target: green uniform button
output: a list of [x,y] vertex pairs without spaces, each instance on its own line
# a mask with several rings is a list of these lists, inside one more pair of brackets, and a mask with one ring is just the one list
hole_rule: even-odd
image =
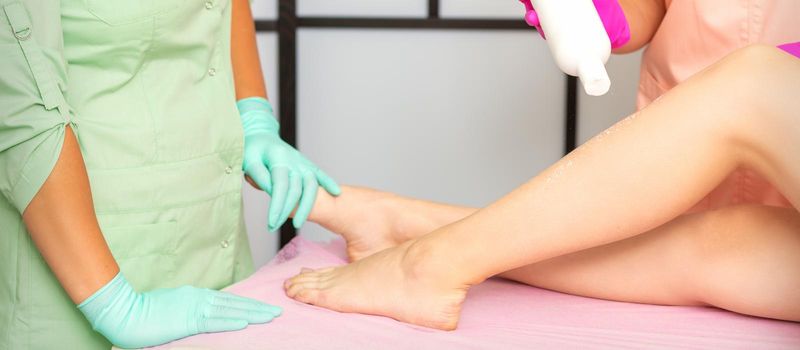
[[19,40],[23,41],[29,39],[31,35],[31,28],[27,27],[15,32],[15,37]]

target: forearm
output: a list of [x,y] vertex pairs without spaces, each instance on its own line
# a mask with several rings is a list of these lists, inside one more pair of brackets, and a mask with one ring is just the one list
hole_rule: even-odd
[[266,305],[257,301],[207,289],[184,287],[172,289],[160,289],[151,293],[137,293],[122,275],[105,241],[95,217],[88,177],[76,139],[71,130],[67,127],[64,144],[57,163],[44,184],[23,213],[23,218],[35,244],[65,290],[91,324],[93,328],[114,344],[126,348],[137,348],[156,345],[202,332],[215,332],[242,329],[250,323],[265,323],[280,314],[280,309]]
[[629,42],[613,51],[616,53],[627,53],[635,51],[643,47],[648,44],[654,35],[663,19],[666,12],[666,5],[665,0],[618,0],[625,14],[625,16],[630,28],[631,37]]
[[256,41],[254,23],[250,7],[248,0],[235,0],[232,2],[231,55],[236,95],[237,100],[249,97],[259,97],[268,98],[259,59]]
[[119,269],[104,239],[95,216],[88,177],[76,139],[70,128],[66,129],[64,143],[58,161],[46,181],[23,213],[23,219],[35,244],[57,278],[70,297],[76,304],[81,302],[104,285],[118,273]]

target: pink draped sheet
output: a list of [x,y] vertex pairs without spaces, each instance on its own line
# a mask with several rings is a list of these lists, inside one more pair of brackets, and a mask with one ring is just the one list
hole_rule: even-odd
[[283,281],[299,272],[301,267],[317,268],[345,264],[343,244],[339,240],[325,246],[296,237],[272,261],[249,278],[228,288],[230,292],[282,306],[285,314],[268,324],[248,326],[244,331],[198,335],[164,345],[159,349],[223,349],[238,350],[261,349],[494,349],[566,348],[615,349],[621,348],[742,349],[800,349],[800,324],[745,316],[713,308],[657,306],[616,302],[574,296],[536,288],[499,279],[492,279],[471,289],[465,302],[458,330],[451,332],[440,331],[404,324],[385,317],[340,313],[300,303],[286,297],[282,287]]

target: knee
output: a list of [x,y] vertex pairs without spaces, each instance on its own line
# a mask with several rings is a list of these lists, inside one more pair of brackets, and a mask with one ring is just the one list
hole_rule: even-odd
[[746,65],[754,67],[760,67],[772,57],[777,57],[781,51],[777,48],[773,46],[761,44],[751,44],[735,50],[728,55],[724,60],[727,60],[729,64],[734,64],[738,62],[744,63]]
[[727,83],[742,84],[736,86],[737,90],[744,89],[750,91],[754,89],[763,90],[768,86],[761,85],[764,81],[785,75],[786,71],[793,65],[795,59],[781,50],[772,46],[760,44],[754,44],[737,49],[723,58],[710,68],[715,73],[725,77]]
[[715,82],[714,87],[720,89],[718,96],[742,113],[736,113],[748,119],[744,122],[757,122],[763,124],[773,117],[779,117],[787,113],[779,113],[778,110],[786,110],[786,105],[793,102],[797,108],[797,98],[796,93],[800,76],[800,60],[773,46],[757,44],[741,48],[733,52],[708,69],[709,78]]
[[700,94],[703,90],[709,98],[702,102],[715,111],[707,116],[714,129],[742,156],[745,165],[758,160],[765,147],[772,142],[772,135],[783,135],[796,129],[797,119],[796,111],[800,109],[800,100],[797,96],[797,88],[800,81],[800,60],[774,47],[763,45],[752,45],[737,50],[710,67],[700,75]]

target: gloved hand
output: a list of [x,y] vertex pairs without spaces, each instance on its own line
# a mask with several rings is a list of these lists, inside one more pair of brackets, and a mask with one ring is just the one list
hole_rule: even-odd
[[[624,13],[617,0],[593,0],[593,2],[610,40],[612,49],[615,49],[624,45],[630,40],[630,29]],[[538,16],[530,1],[532,0],[519,0],[525,5],[526,9],[525,19],[528,25],[536,27],[541,36],[546,39],[540,24]]]
[[158,345],[195,334],[238,330],[244,328],[250,323],[265,323],[280,315],[283,309],[265,304],[258,301],[223,292],[186,286],[172,289],[160,289],[143,293],[136,292],[120,272],[116,277],[85,300],[78,307],[94,328],[116,346],[124,348],[137,348]]
[[307,218],[314,204],[319,185],[332,195],[336,196],[342,193],[337,183],[294,148],[283,141],[279,136],[279,126],[273,114],[272,106],[266,99],[258,97],[249,97],[238,101],[237,104],[243,124],[245,138],[243,170],[260,188],[272,196],[268,216],[269,231],[274,231],[283,224],[297,205],[297,210],[293,219],[293,226],[298,229]]

